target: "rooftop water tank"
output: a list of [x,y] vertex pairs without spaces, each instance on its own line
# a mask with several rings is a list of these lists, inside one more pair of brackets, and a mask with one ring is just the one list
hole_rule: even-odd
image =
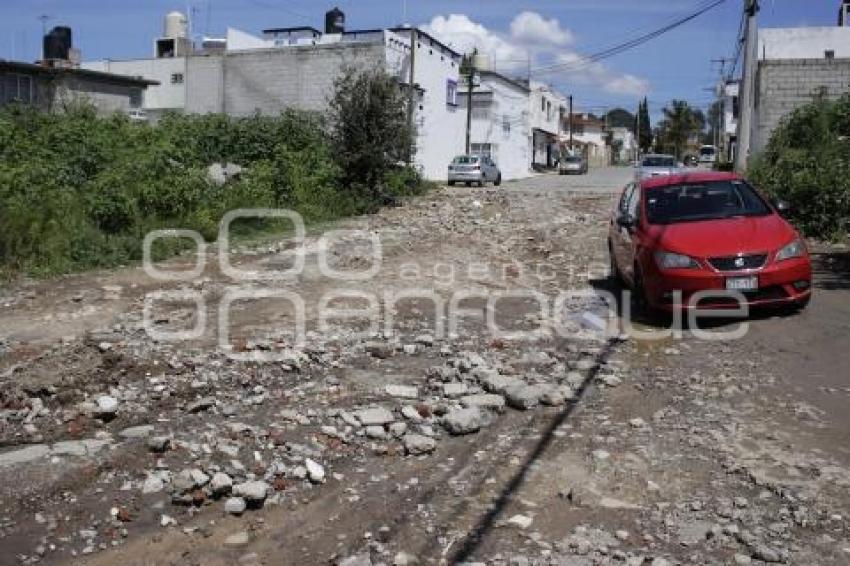
[[325,34],[342,34],[345,30],[345,14],[337,7],[334,8],[326,13],[325,22]]
[[67,60],[69,57],[69,53],[72,47],[72,32],[70,27],[62,26],[56,26],[48,33],[43,37],[43,44],[44,58],[48,60]]
[[186,38],[188,35],[188,21],[185,15],[178,11],[172,11],[165,16],[164,21],[164,33],[163,37],[172,39],[181,38]]

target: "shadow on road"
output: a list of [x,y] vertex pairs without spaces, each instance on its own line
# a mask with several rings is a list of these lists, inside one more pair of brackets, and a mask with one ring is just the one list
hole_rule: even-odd
[[541,458],[555,438],[555,432],[577,408],[589,386],[597,375],[600,367],[610,356],[617,342],[609,341],[595,359],[597,363],[594,369],[590,371],[580,387],[576,392],[576,398],[553,418],[542,433],[542,437],[517,471],[505,485],[497,498],[486,512],[470,530],[466,537],[460,541],[448,562],[454,564],[465,562],[472,558],[475,552],[485,537],[492,529],[496,521],[511,500],[512,496],[518,491],[526,480],[533,464]]

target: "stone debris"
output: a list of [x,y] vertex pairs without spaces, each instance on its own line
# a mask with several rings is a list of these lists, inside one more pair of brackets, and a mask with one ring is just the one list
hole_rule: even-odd
[[437,443],[434,439],[420,434],[407,434],[402,439],[403,444],[407,453],[413,455],[419,455],[433,452],[436,448]]

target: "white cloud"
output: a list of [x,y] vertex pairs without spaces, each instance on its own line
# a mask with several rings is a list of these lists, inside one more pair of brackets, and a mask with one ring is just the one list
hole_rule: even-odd
[[510,42],[499,35],[492,32],[482,25],[472,21],[464,14],[452,14],[446,17],[442,16],[435,16],[430,23],[422,27],[424,31],[433,35],[461,53],[468,53],[477,48],[479,52],[486,54],[496,61],[500,68],[516,68],[520,62],[528,59],[529,51],[520,45]]
[[576,83],[597,88],[603,92],[616,95],[643,96],[649,92],[650,86],[648,81],[632,74],[617,72],[600,63],[587,61],[570,47],[574,39],[572,32],[562,26],[557,19],[547,19],[535,12],[525,11],[516,16],[510,24],[509,33],[501,33],[491,30],[472,20],[466,14],[451,14],[447,16],[435,16],[423,29],[462,53],[470,53],[475,47],[482,53],[489,55],[500,72],[525,71],[529,57],[534,68],[561,65],[555,72],[534,77],[544,81],[557,78],[559,83]]
[[570,31],[562,28],[557,19],[546,19],[536,12],[525,11],[516,16],[511,23],[511,36],[516,41],[534,45],[534,44],[562,46],[572,43],[574,38]]

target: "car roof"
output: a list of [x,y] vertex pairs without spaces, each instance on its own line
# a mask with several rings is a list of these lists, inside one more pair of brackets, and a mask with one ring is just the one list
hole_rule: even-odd
[[725,181],[740,180],[744,179],[738,174],[733,172],[697,171],[663,176],[659,176],[647,179],[641,182],[641,186],[644,190],[648,190],[686,183],[695,183],[715,181]]

